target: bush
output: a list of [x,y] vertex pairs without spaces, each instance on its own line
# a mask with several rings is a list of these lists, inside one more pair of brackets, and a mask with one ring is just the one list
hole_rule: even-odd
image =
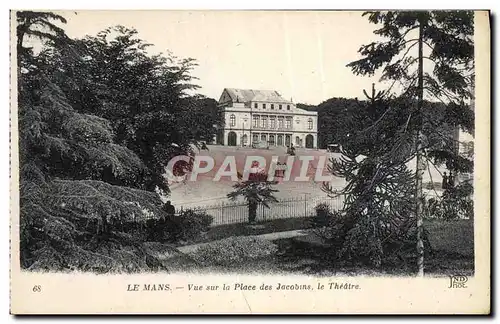
[[373,220],[367,217],[363,217],[351,230],[347,232],[344,243],[340,251],[339,256],[350,261],[356,261],[378,267],[381,265],[384,252],[382,244],[382,239],[378,234],[376,229],[377,227],[373,222]]
[[327,241],[332,239],[332,235],[334,235],[334,229],[340,217],[342,217],[341,213],[338,211],[331,212],[328,204],[324,203],[319,203],[315,208],[316,216],[311,219],[309,223],[309,227],[312,228],[313,233]]
[[312,220],[312,224],[310,224],[314,227],[320,227],[327,226],[330,222],[333,215],[333,214],[330,210],[330,209],[329,205],[323,202],[324,203],[319,203],[315,208],[316,215]]
[[434,218],[447,220],[451,220],[463,218],[473,218],[474,214],[473,199],[473,187],[469,182],[464,182],[455,187],[446,189],[440,199],[432,198],[428,199],[425,203],[424,209],[426,218]]
[[[381,210],[377,213],[373,211],[369,214],[351,211],[334,212],[330,218],[328,225],[320,228],[315,228],[311,230],[331,246],[331,256],[338,261],[368,265],[378,267],[389,262],[394,263],[408,263],[409,259],[416,257],[414,253],[416,245],[416,222],[414,218],[393,218],[386,210]],[[425,251],[432,251],[424,229],[424,241]]]
[[213,217],[204,212],[190,210],[186,210],[179,216],[177,218],[179,230],[176,234],[177,234],[177,239],[187,241],[191,240],[197,237],[202,233],[208,231],[213,221]]
[[198,248],[193,254],[193,258],[204,265],[221,265],[228,266],[233,264],[240,263],[247,260],[268,256],[276,253],[278,249],[276,245],[272,242],[261,238],[244,236],[246,237],[233,237],[209,243]]
[[185,210],[180,215],[164,219],[151,219],[146,222],[146,226],[147,236],[149,241],[164,242],[170,242],[189,241],[194,239],[203,233],[209,230],[210,226],[213,221],[213,217],[204,212],[189,210]]

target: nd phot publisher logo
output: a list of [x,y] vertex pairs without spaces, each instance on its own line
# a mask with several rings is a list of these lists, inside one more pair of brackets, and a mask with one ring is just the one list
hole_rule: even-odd
[[465,275],[450,275],[450,286],[447,288],[467,288],[466,284],[468,280],[468,277]]

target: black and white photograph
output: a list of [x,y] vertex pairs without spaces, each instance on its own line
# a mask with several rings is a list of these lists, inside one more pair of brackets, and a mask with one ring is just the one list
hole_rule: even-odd
[[[14,80],[11,99],[11,177],[18,179],[12,187],[11,230],[11,267],[23,275],[54,276],[131,277],[123,291],[171,296],[211,291],[214,297],[226,291],[265,294],[267,290],[283,294],[346,293],[354,294],[369,289],[358,280],[431,280],[440,292],[483,299],[475,312],[489,312],[489,170],[489,67],[478,72],[478,47],[489,65],[489,13],[485,11],[450,10],[320,11],[114,10],[21,10],[11,11],[11,76]],[[168,280],[171,275],[194,277],[213,275],[231,278],[272,276],[289,280],[255,284],[238,279],[217,283]],[[32,280],[27,288],[39,298],[50,288],[49,280],[42,285]],[[158,281],[136,279],[142,276],[157,276]],[[479,86],[484,88],[481,101],[477,97]]]

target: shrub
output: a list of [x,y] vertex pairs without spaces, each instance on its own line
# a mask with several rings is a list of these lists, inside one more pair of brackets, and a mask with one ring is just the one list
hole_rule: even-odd
[[202,211],[185,210],[180,215],[164,219],[151,219],[146,222],[146,226],[147,236],[149,241],[164,242],[170,242],[189,241],[195,239],[196,237],[209,230],[210,226],[213,221],[213,217]]
[[248,260],[268,256],[277,252],[278,248],[273,242],[257,237],[246,237],[233,237],[209,243],[198,248],[193,254],[193,258],[204,265],[222,265],[227,266]]
[[202,233],[208,231],[213,221],[213,217],[209,215],[205,212],[201,211],[185,210],[187,211],[183,211],[181,215],[177,217],[177,219],[179,226],[179,232],[175,234],[177,234],[177,239],[186,241],[194,239]]
[[311,218],[309,225],[313,228],[320,228],[332,225],[332,222],[335,222],[342,214],[338,211],[331,211],[330,206],[326,203],[319,203],[315,208],[316,215]]
[[315,208],[316,214],[317,215],[310,220],[309,225],[312,229],[312,232],[325,240],[329,240],[332,239],[333,232],[336,232],[332,229],[337,225],[335,225],[342,216],[340,212],[336,211],[332,212],[328,204],[324,203],[319,203]]
[[319,203],[321,204],[316,205],[315,209],[316,215],[312,220],[313,226],[317,226],[321,227],[323,226],[327,226],[331,220],[331,218],[333,215],[328,204],[324,203]]
[[473,206],[473,188],[471,184],[467,182],[463,182],[456,187],[450,188],[445,190],[441,198],[431,198],[426,201],[424,208],[426,218],[435,218],[449,220],[464,218],[472,218],[474,213]]
[[[355,264],[363,264],[378,267],[390,261],[406,263],[409,259],[415,257],[414,252],[416,245],[416,222],[414,218],[393,218],[386,210],[381,210],[378,214],[373,211],[369,214],[351,211],[335,212],[331,216],[328,225],[320,228],[314,228],[313,232],[331,246],[331,256],[340,261],[346,261]],[[424,245],[426,251],[432,251],[425,230],[424,231]]]

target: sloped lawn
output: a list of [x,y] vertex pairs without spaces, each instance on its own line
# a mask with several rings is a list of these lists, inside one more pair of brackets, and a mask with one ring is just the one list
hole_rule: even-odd
[[[404,275],[412,275],[416,272],[414,260],[410,259],[407,264],[394,266],[389,264],[377,269],[365,266],[334,262],[329,256],[331,249],[312,235],[274,240],[273,243],[277,245],[277,252],[267,256],[242,258],[240,262],[229,263],[225,265],[215,264],[207,264],[190,267],[194,264],[185,263],[185,271],[206,272],[273,274],[288,274],[286,273],[324,276],[387,275],[399,276]],[[454,274],[461,274],[472,275],[474,271],[474,236],[472,220],[460,220],[456,221],[426,221],[425,226],[429,233],[429,237],[434,251],[425,259],[426,275],[439,276]],[[245,255],[252,255],[256,251],[246,251],[240,252]],[[213,253],[224,253],[223,249],[221,252],[210,252]],[[219,244],[217,240],[214,244]]]

